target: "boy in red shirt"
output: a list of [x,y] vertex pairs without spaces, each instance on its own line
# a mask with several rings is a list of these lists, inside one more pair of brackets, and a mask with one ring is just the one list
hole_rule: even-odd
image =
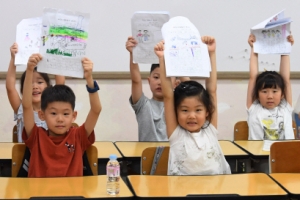
[[61,85],[49,86],[43,91],[41,99],[41,111],[39,111],[39,118],[46,121],[48,127],[48,131],[35,125],[32,104],[32,99],[35,94],[35,88],[32,84],[32,78],[34,69],[42,58],[41,54],[33,54],[29,59],[27,66],[25,81],[24,82],[23,97],[22,101],[24,113],[24,130],[22,135],[26,145],[30,149],[31,155],[28,177],[52,177],[79,176],[83,176],[83,169],[82,156],[85,150],[95,141],[94,128],[98,119],[101,109],[101,103],[97,92],[99,89],[97,82],[93,80],[92,73],[93,65],[92,61],[87,58],[82,58],[82,65],[84,69],[84,76],[87,82],[87,89],[89,93],[90,103],[91,108],[84,124],[79,127],[72,127],[72,123],[76,120],[77,113],[74,109],[75,105],[75,96],[71,88],[65,85]]

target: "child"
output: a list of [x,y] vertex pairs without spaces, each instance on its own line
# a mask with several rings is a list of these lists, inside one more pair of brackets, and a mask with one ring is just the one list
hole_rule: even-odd
[[94,129],[101,110],[101,106],[98,94],[99,87],[93,79],[92,74],[93,62],[86,58],[81,59],[84,70],[84,76],[87,82],[87,90],[89,94],[91,108],[84,124],[79,127],[72,127],[72,123],[76,119],[77,113],[74,109],[75,105],[75,96],[72,90],[67,85],[58,85],[47,87],[43,92],[41,99],[41,110],[38,112],[40,119],[45,120],[48,126],[48,130],[36,126],[32,110],[32,81],[34,74],[34,68],[43,57],[39,54],[33,54],[29,59],[27,66],[22,102],[24,111],[24,130],[22,134],[23,139],[31,152],[30,166],[28,173],[28,177],[49,177],[82,176],[83,172],[82,156],[84,152],[95,140]]
[[195,81],[188,81],[180,83],[173,92],[173,88],[170,79],[166,77],[164,58],[164,45],[163,41],[159,43],[155,46],[155,52],[159,58],[161,74],[161,80],[165,110],[167,133],[170,143],[170,148],[168,170],[168,175],[201,175],[224,174],[231,174],[230,168],[223,154],[217,138],[217,106],[216,108],[217,100],[216,92],[217,86],[216,63],[216,57],[215,50],[216,46],[214,37],[205,36],[201,38],[208,48],[212,70],[209,78],[206,79],[206,91],[202,85]]
[[[23,122],[23,109],[20,97],[17,90],[15,86],[16,82],[16,67],[14,63],[15,61],[15,55],[18,51],[18,46],[15,42],[10,49],[11,54],[11,58],[6,78],[6,88],[9,100],[11,106],[14,111],[14,120],[17,120],[17,128],[18,142],[22,142],[22,132],[24,123]],[[47,130],[47,125],[44,121],[40,120],[37,113],[40,109],[40,102],[41,94],[45,88],[51,85],[49,77],[46,73],[41,73],[37,72],[35,67],[32,83],[33,91],[32,96],[33,94],[33,100],[32,102],[34,115],[34,119],[37,126],[43,127]],[[55,76],[56,84],[64,84],[65,78],[62,76]],[[20,81],[21,88],[20,91],[23,95],[23,87],[26,71],[22,75]]]
[[[130,71],[132,83],[132,94],[129,100],[130,103],[135,112],[138,124],[138,131],[139,135],[138,137],[139,141],[168,141],[166,133],[166,127],[164,117],[164,106],[160,78],[160,72],[158,64],[152,64],[150,72],[150,76],[148,77],[148,81],[153,97],[150,99],[145,96],[142,90],[142,80],[138,64],[133,63],[133,58],[132,51],[134,47],[138,44],[136,40],[132,37],[128,37],[126,44],[126,48],[130,54]],[[182,78],[181,81],[189,80],[189,78]]]
[[[249,37],[248,42],[251,48],[250,63],[250,76],[248,85],[247,100],[248,123],[249,129],[249,140],[267,140],[290,139],[294,139],[294,135],[292,125],[292,100],[290,80],[290,64],[289,55],[281,55],[280,72],[278,73],[274,71],[266,71],[259,74],[258,69],[258,54],[253,52],[253,44],[255,41],[255,36],[251,34]],[[292,45],[294,41],[292,35],[291,34],[287,38]]]

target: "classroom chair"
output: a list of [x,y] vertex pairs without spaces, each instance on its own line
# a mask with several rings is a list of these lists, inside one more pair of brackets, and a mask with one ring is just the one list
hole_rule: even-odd
[[169,147],[165,146],[166,147],[151,147],[144,149],[143,153],[142,151],[141,164],[141,171],[143,175],[167,175],[168,167]]
[[[27,177],[28,175],[28,170],[30,159],[30,150],[26,146],[24,143],[18,143],[13,146],[12,151],[12,177]],[[83,162],[83,175],[85,176],[98,175],[98,151],[96,146],[92,145],[84,152],[83,158],[82,156]]]
[[270,154],[269,158],[270,166],[269,164],[270,169],[270,173],[300,173],[300,161],[299,163],[300,157],[300,141],[283,141],[281,142],[276,142],[271,145],[270,150]]
[[[239,122],[235,123],[234,128],[234,140],[248,140],[248,125],[247,121],[237,121]],[[292,121],[292,123],[295,139],[297,138],[297,132],[296,125],[295,121]]]
[[12,132],[12,142],[14,143],[18,143],[17,127],[17,125],[14,125]]

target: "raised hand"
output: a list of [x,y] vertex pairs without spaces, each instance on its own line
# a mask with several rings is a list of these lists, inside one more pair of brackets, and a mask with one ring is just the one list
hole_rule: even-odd
[[42,58],[41,54],[37,53],[38,54],[32,54],[29,58],[27,65],[27,69],[33,71],[34,69],[37,65],[40,60],[42,60]]
[[207,45],[209,53],[210,52],[214,52],[216,49],[216,42],[214,37],[210,36],[204,36],[201,38],[203,43],[205,43]]
[[130,36],[129,38],[128,36],[128,38],[125,45],[127,50],[131,53],[132,53],[133,47],[135,47],[138,43],[134,38]]

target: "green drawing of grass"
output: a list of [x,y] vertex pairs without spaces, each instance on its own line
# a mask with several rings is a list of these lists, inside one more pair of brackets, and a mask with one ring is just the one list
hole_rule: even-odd
[[51,26],[49,30],[49,35],[53,34],[54,35],[60,35],[74,37],[79,38],[85,40],[88,38],[88,33],[84,31],[80,30],[67,27],[57,27]]
[[59,55],[67,56],[72,57],[72,54],[60,51],[58,50],[60,49],[47,49],[46,53],[50,54]]

